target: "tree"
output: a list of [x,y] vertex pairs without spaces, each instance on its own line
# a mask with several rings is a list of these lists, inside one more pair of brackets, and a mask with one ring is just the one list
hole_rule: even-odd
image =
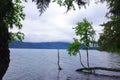
[[75,11],[75,7],[74,3],[78,3],[76,4],[80,7],[78,8],[81,8],[81,6],[85,6],[86,3],[89,3],[89,0],[53,0],[53,2],[55,2],[61,6],[65,6],[67,9],[68,12],[70,9],[74,9]]
[[[82,44],[83,47],[84,45],[86,50],[87,56],[87,67],[84,66],[82,62],[81,61],[81,65],[84,67],[82,68],[75,70],[79,72],[80,71],[91,73],[94,73],[95,75],[94,71],[95,73],[95,70],[103,70],[107,71],[120,72],[120,69],[109,68],[103,67],[90,67],[89,64],[89,60],[88,49],[91,44],[91,43],[95,42],[93,38],[94,38],[95,32],[91,25],[92,24],[85,19],[83,19],[83,22],[78,22],[76,27],[72,29],[76,29],[75,30],[76,35],[80,38],[78,39],[73,38],[74,40],[74,42],[69,45],[67,51],[68,49],[68,53],[71,55],[76,55],[78,52],[80,55],[79,49]],[[100,38],[104,40],[104,37],[107,37],[105,36],[101,36],[102,38]],[[81,60],[81,54],[80,56],[80,62]],[[105,41],[101,41],[101,43],[103,42]]]
[[4,75],[9,65],[9,60],[10,62],[9,55],[9,51],[8,46],[9,40],[8,42],[9,39],[8,26],[7,27],[5,23],[6,17],[11,17],[11,15],[8,15],[13,13],[12,9],[13,11],[13,7],[12,0],[1,0],[0,3],[0,33],[1,31],[0,36],[0,80],[2,80],[2,78]]
[[[79,35],[79,39],[75,39],[74,37],[74,42],[68,46],[68,52],[71,56],[71,54],[76,55],[78,52],[80,56],[80,58],[81,60],[81,55],[80,55],[79,48],[81,45],[84,46],[87,54],[87,66],[89,69],[89,60],[88,49],[90,46],[92,42],[93,44],[94,40],[95,30],[93,29],[91,24],[93,23],[88,22],[86,18],[85,19],[84,17],[83,22],[78,22],[76,27],[72,29],[75,29],[75,33],[78,37]],[[81,65],[84,67],[85,67],[82,63],[81,61]]]
[[103,33],[100,37],[98,43],[101,51],[102,50],[103,50],[115,52],[120,52],[120,44],[119,46],[120,40],[120,36],[119,38],[120,32],[120,26],[119,28],[120,22],[120,0],[106,0],[109,7],[109,11],[106,15],[109,20],[109,21],[106,22],[101,25],[102,26],[104,27],[103,32]]
[[82,64],[82,59],[81,54],[79,48],[80,50],[80,46],[83,46],[79,43],[78,39],[73,38],[74,42],[73,40],[73,43],[69,44],[67,50],[68,50],[68,54],[71,55],[77,55],[77,53],[79,53],[80,65],[81,63],[82,67],[86,68],[85,67],[83,63]]
[[36,3],[37,7],[38,10],[39,8],[40,15],[47,9],[51,0],[31,0]]
[[10,60],[9,57],[9,53],[10,53],[8,45],[10,41],[15,39],[16,38],[20,39],[20,41],[23,37],[23,34],[20,32],[14,33],[10,32],[9,34],[9,28],[13,28],[13,24],[14,25],[19,29],[21,29],[22,25],[20,22],[21,19],[24,19],[24,13],[22,12],[23,10],[23,8],[20,4],[19,6],[20,1],[19,0],[15,0],[13,3],[12,0],[1,0],[0,3],[0,33],[1,31],[0,36],[0,80],[2,80],[2,78],[4,75],[9,65]]
[[95,41],[93,41],[94,39],[93,40],[95,33],[94,29],[93,29],[91,24],[93,23],[88,22],[84,17],[83,22],[78,22],[76,27],[74,28],[75,30],[76,35],[80,37],[80,40],[79,40],[82,45],[85,46],[86,51],[87,55],[87,65],[89,69],[89,61],[88,48],[91,46],[89,45]]

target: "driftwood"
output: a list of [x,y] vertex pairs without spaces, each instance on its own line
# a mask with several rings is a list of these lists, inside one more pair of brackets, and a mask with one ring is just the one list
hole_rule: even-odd
[[99,70],[103,70],[116,72],[120,72],[120,69],[109,68],[101,67],[91,67],[87,68],[82,68],[75,70],[78,71],[82,71],[86,70],[90,71]]
[[120,72],[120,69],[109,68],[101,67],[91,67],[87,68],[82,68],[75,70],[78,72],[83,72],[92,74],[98,76],[102,76],[111,77],[120,78],[120,75],[113,75],[105,74],[101,74],[95,73],[95,70],[103,70],[107,71]]

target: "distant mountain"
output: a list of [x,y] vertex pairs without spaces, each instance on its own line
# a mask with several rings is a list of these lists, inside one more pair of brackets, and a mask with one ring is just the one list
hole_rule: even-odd
[[41,43],[33,42],[35,43],[31,42],[24,42],[18,41],[14,41],[9,44],[9,48],[32,48],[45,49],[66,49],[67,47],[70,43],[68,42],[39,42]]
[[[24,42],[18,41],[14,41],[9,44],[9,48],[29,48],[42,49],[66,49],[67,47],[70,43],[68,42]],[[90,45],[92,46],[88,48],[90,49],[97,49],[98,47],[97,43],[96,45],[95,43],[93,48],[93,45]],[[85,47],[83,46],[79,47],[82,49],[85,49]]]

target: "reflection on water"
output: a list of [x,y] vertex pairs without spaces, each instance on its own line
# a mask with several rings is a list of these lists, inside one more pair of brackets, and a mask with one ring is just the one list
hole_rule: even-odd
[[[81,67],[82,67],[79,62],[79,56],[70,56],[68,55],[66,50],[60,50],[60,65],[62,68],[62,70],[60,72],[58,69],[57,60],[57,50],[51,49],[11,49],[11,61],[10,66],[5,76],[4,75],[4,80],[120,80],[120,78],[111,77],[105,76],[96,75],[92,74],[80,73],[75,72],[75,70]],[[120,57],[119,55],[105,52],[102,52],[94,50],[90,50],[90,66],[108,67],[111,68],[120,68]],[[81,51],[82,55],[82,60],[85,65],[86,61],[86,54],[84,50]],[[120,75],[120,73],[116,73],[108,72],[98,71],[98,73],[104,74],[108,74],[108,73],[113,75],[114,74]]]
[[58,80],[60,80],[60,71],[62,70],[58,70],[57,79]]

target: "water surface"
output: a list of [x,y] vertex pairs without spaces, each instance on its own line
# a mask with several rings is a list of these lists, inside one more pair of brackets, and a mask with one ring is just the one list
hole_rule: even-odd
[[[60,66],[61,66],[63,70],[59,71],[58,72],[57,57],[57,50],[53,49],[10,49],[11,53],[10,54],[10,58],[11,60],[10,65],[6,74],[4,77],[4,80],[120,80],[120,78],[104,76],[95,75],[91,74],[86,74],[81,72],[81,73],[76,72],[75,70],[82,67],[79,62],[79,56],[70,56],[68,55],[66,50],[60,50]],[[108,67],[109,68],[120,68],[120,55],[114,54],[112,53],[102,52],[95,50],[91,50],[89,51],[90,59],[90,66]],[[120,72],[116,73],[102,71],[98,71],[95,73],[103,74],[116,75],[120,76]],[[86,54],[84,50],[81,51],[82,55],[82,60],[86,66]]]

